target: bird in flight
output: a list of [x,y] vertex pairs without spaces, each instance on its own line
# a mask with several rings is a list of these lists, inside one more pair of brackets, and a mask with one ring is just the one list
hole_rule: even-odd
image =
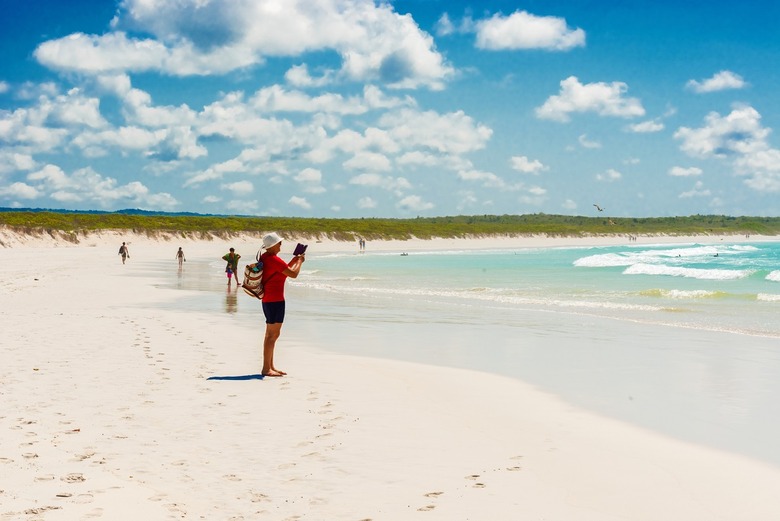
[[599,212],[603,212],[604,209],[597,204],[593,204],[593,205]]

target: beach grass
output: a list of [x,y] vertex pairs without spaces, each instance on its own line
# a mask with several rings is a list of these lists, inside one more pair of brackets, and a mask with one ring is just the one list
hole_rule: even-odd
[[763,217],[711,215],[641,218],[595,217],[555,215],[541,213],[518,215],[471,215],[406,218],[320,218],[219,216],[214,215],[114,212],[110,213],[43,211],[0,211],[0,224],[18,233],[37,235],[48,233],[78,242],[78,236],[106,230],[127,230],[152,236],[159,234],[178,235],[184,238],[230,237],[235,234],[252,233],[263,233],[271,230],[292,235],[350,241],[361,237],[373,240],[392,240],[502,236],[543,235],[550,237],[579,237],[613,235],[741,235],[749,234],[780,235],[780,217]]

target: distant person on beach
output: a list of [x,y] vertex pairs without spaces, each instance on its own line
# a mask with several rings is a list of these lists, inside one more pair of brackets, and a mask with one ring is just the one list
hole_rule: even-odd
[[280,334],[285,315],[285,305],[284,288],[287,277],[297,278],[305,258],[303,254],[294,257],[287,263],[277,256],[281,249],[282,238],[277,234],[271,233],[263,237],[262,246],[265,251],[260,258],[263,263],[263,273],[262,278],[264,290],[262,301],[263,312],[266,319],[266,329],[263,346],[263,362],[262,375],[275,377],[284,376],[285,372],[277,369],[274,364],[274,351],[276,342]]
[[186,261],[182,248],[180,246],[176,254],[176,258],[178,259],[178,264],[180,269],[182,266],[184,261]]
[[123,265],[124,264],[125,264],[127,258],[129,258],[129,250],[125,242],[123,242],[119,249],[119,250],[118,254],[121,255]]
[[231,247],[228,253],[221,258],[227,262],[225,271],[227,276],[228,281],[227,285],[230,286],[233,274],[235,274],[237,286],[240,286],[241,284],[238,277],[238,261],[241,256],[235,252],[234,248]]

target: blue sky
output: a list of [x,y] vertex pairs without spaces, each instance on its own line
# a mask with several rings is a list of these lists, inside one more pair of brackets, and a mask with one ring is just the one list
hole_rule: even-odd
[[503,1],[403,0],[381,3],[370,0],[93,0],[2,2],[0,35],[0,206],[103,210],[131,208],[225,214],[328,217],[394,217],[537,213],[597,216],[596,203],[610,216],[635,217],[710,214],[777,216],[780,208],[780,117],[780,37],[775,29],[780,3],[751,0],[739,2],[620,1]]

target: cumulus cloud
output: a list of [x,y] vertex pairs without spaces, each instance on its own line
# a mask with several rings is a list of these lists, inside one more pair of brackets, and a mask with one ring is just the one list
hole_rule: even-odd
[[709,189],[705,189],[703,182],[697,181],[692,189],[688,191],[680,193],[678,197],[682,199],[688,198],[699,197],[707,197],[711,195],[711,191]]
[[10,91],[10,85],[8,82],[4,81],[0,81],[0,94],[4,94]]
[[612,182],[620,180],[622,177],[622,173],[614,169],[608,169],[606,172],[595,175],[597,180],[603,182]]
[[365,196],[358,199],[357,203],[357,207],[361,209],[372,209],[377,207],[377,202],[370,197]]
[[413,188],[406,178],[402,177],[395,178],[391,176],[385,176],[374,173],[365,173],[355,176],[349,180],[349,184],[370,187],[375,187],[400,194],[404,191]]
[[397,202],[397,208],[403,211],[413,211],[415,212],[428,210],[434,208],[434,204],[423,200],[420,196],[414,195],[410,195]]
[[476,46],[481,49],[495,50],[540,49],[559,51],[566,51],[576,47],[585,47],[585,31],[579,28],[573,29],[569,28],[565,19],[551,16],[536,16],[525,11],[517,11],[509,15],[495,14],[491,18],[475,22],[474,27],[476,31]]
[[669,176],[679,177],[683,177],[700,176],[703,172],[701,168],[695,167],[687,167],[673,166],[668,172]]
[[492,129],[476,122],[462,111],[440,114],[434,111],[419,111],[411,109],[400,109],[402,110],[387,113],[380,118],[379,123],[400,146],[409,149],[421,147],[437,152],[458,155],[483,149],[492,135]]
[[687,88],[697,93],[707,93],[735,89],[740,89],[744,88],[748,85],[741,76],[728,70],[724,70],[717,73],[712,77],[701,81],[691,80],[686,84]]
[[598,149],[602,147],[602,145],[600,142],[588,139],[587,134],[583,134],[578,137],[578,141],[580,145],[584,148],[589,149]]
[[254,191],[254,185],[249,181],[238,181],[231,183],[226,183],[220,186],[223,190],[231,191],[235,196],[244,196],[250,194]]
[[771,130],[762,126],[760,113],[752,107],[737,105],[726,117],[714,112],[706,115],[704,127],[696,128],[681,127],[673,136],[681,141],[680,149],[691,156],[698,158],[715,158],[730,162],[736,174],[744,177],[746,185],[752,189],[763,192],[780,192],[780,150],[771,146],[767,140]]
[[7,186],[0,186],[0,197],[7,199],[35,199],[41,196],[43,194],[34,187],[22,182],[15,182]]
[[130,205],[141,208],[170,210],[175,208],[179,203],[174,197],[165,192],[153,193],[143,184],[137,181],[132,181],[122,185],[118,183],[116,179],[104,176],[89,167],[75,170],[72,174],[68,174],[57,165],[47,164],[42,169],[28,174],[27,179],[30,183],[41,194],[47,195],[53,199],[62,202],[89,202],[104,208],[115,208],[121,205]]
[[293,179],[302,186],[303,190],[309,193],[321,193],[325,191],[325,188],[321,186],[322,180],[322,172],[313,168],[303,168]]
[[25,171],[33,170],[37,165],[37,164],[31,155],[8,150],[4,150],[0,149],[0,175],[12,172]]
[[627,130],[631,132],[638,133],[653,133],[662,131],[666,127],[663,123],[657,120],[650,120],[642,122],[628,125]]
[[532,160],[525,156],[513,156],[510,160],[512,169],[523,173],[538,174],[542,171],[549,170],[549,167],[546,166],[538,160]]
[[[342,57],[338,76],[355,81],[377,81],[396,88],[428,87],[439,90],[454,71],[437,51],[432,38],[418,27],[412,18],[395,12],[392,5],[371,0],[290,0],[280,3],[275,0],[206,0],[195,2],[183,2],[176,0],[124,0],[110,32],[102,35],[75,34],[42,43],[35,51],[35,58],[45,66],[60,70],[89,74],[154,71],[183,76],[219,74],[264,63],[268,57],[295,57],[309,52],[334,51]],[[307,71],[298,69],[290,77],[300,85],[311,79]]]
[[577,77],[572,76],[560,82],[561,88],[560,93],[547,99],[544,104],[536,109],[537,118],[565,122],[569,121],[571,113],[580,113],[593,112],[602,116],[629,118],[645,115],[645,111],[639,99],[624,96],[628,89],[627,84],[620,82],[606,83],[602,82],[586,84],[582,84]]
[[292,205],[307,210],[311,210],[312,206],[305,198],[297,196],[293,196],[287,201]]

